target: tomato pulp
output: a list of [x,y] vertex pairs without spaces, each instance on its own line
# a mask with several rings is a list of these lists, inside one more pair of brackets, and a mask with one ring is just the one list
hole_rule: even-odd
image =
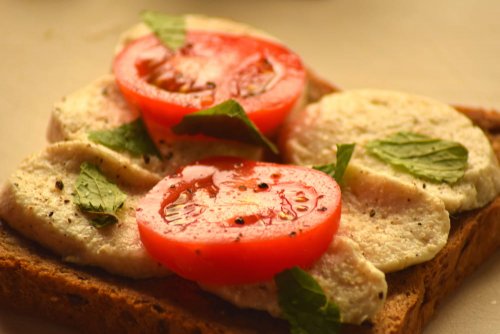
[[272,279],[276,273],[294,266],[308,267],[325,252],[338,228],[340,217],[340,190],[336,182],[324,173],[304,167],[249,161],[236,158],[213,158],[184,167],[177,174],[166,177],[141,200],[136,213],[141,239],[145,247],[154,258],[182,277],[206,284],[237,284],[250,283]]
[[263,133],[270,134],[279,126],[300,97],[305,87],[305,70],[299,57],[285,47],[274,42],[249,36],[232,35],[205,31],[187,31],[185,46],[178,50],[173,51],[166,47],[153,35],[145,36],[134,41],[124,48],[115,59],[113,69],[119,88],[129,102],[140,109],[146,122],[154,122],[169,127],[178,123],[186,114],[213,106],[229,99],[235,99],[243,106],[249,117]]

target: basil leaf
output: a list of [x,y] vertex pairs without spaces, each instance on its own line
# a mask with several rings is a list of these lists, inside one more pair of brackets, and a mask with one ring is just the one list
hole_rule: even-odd
[[333,163],[325,165],[317,166],[313,166],[314,169],[324,172],[332,177],[340,184],[345,173],[345,171],[352,156],[356,144],[337,144],[336,163],[337,164]]
[[102,228],[117,223],[118,221],[117,217],[113,215],[101,214],[92,214],[93,218],[91,220],[91,225],[97,228]]
[[276,146],[263,135],[251,121],[248,117],[243,108],[237,101],[231,99],[226,101],[211,108],[188,114],[184,116],[180,123],[173,127],[172,129],[175,134],[186,134],[190,135],[201,134],[221,139],[234,140],[264,147],[272,151],[273,153],[278,154],[279,152]]
[[93,131],[88,134],[89,140],[103,145],[120,152],[126,151],[135,156],[150,154],[160,157],[160,155],[157,149],[149,135],[143,122],[139,117],[137,120],[114,129],[108,130]]
[[367,151],[381,160],[417,177],[423,179],[433,182],[437,182],[454,183],[463,177],[467,166],[468,152],[464,146],[456,142],[437,139],[420,134],[408,132],[399,132],[384,139],[376,140],[369,142],[366,146]]
[[315,166],[312,167],[312,168],[323,172],[327,174],[333,178],[334,177],[336,164],[334,163],[330,163],[330,164]]
[[182,16],[174,16],[152,11],[145,11],[140,15],[143,21],[163,43],[167,47],[174,51],[180,48],[185,44],[186,34],[186,27],[185,18]]
[[116,185],[108,181],[98,168],[94,165],[87,162],[83,162],[80,167],[80,173],[76,181],[74,197],[74,203],[84,212],[90,215],[93,218],[91,224],[96,227],[102,227],[116,223],[118,219],[115,214],[117,210],[123,206],[126,196]]
[[298,267],[295,267],[277,274],[274,279],[278,289],[278,301],[285,318],[287,319],[291,327],[291,333],[296,334],[334,334],[339,332],[340,326],[340,312],[337,306],[332,302],[328,300],[320,286],[312,276]]

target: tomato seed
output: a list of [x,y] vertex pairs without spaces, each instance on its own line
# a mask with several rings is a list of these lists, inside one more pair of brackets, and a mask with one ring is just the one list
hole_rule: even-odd
[[308,207],[309,206],[304,205],[300,205],[296,207],[297,212],[298,211],[302,211],[301,212],[307,211]]
[[60,190],[63,190],[64,186],[63,182],[61,180],[57,180],[55,184],[55,187]]
[[279,218],[283,220],[292,220],[293,218],[293,216],[282,211],[281,210],[278,214]]

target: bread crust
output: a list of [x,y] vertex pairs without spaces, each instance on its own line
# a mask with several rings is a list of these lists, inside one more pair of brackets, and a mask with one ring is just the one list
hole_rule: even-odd
[[[39,316],[71,326],[84,333],[284,333],[289,330],[285,322],[258,311],[239,309],[199,289],[195,284],[176,277],[160,279],[136,280],[119,278],[96,269],[79,267],[64,263],[55,255],[20,236],[6,225],[0,222],[0,306],[23,313]],[[443,298],[453,292],[468,274],[472,272],[500,247],[500,196],[493,201],[484,208],[461,214],[452,218],[452,227],[447,245],[442,250],[433,260],[387,276],[389,287],[387,301],[372,323],[364,326],[343,326],[343,333],[421,333],[426,323],[430,320]],[[487,133],[491,140],[497,156],[500,157],[500,114],[480,109],[460,107],[459,110],[468,116]],[[317,80],[311,91],[318,96],[337,90],[324,81]]]

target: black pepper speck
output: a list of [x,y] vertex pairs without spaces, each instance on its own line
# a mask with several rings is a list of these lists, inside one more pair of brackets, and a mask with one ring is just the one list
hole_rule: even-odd
[[268,189],[269,187],[269,185],[267,183],[263,182],[261,183],[259,183],[258,186],[259,189]]
[[55,183],[55,187],[59,190],[63,190],[64,186],[64,184],[61,180],[57,180]]

